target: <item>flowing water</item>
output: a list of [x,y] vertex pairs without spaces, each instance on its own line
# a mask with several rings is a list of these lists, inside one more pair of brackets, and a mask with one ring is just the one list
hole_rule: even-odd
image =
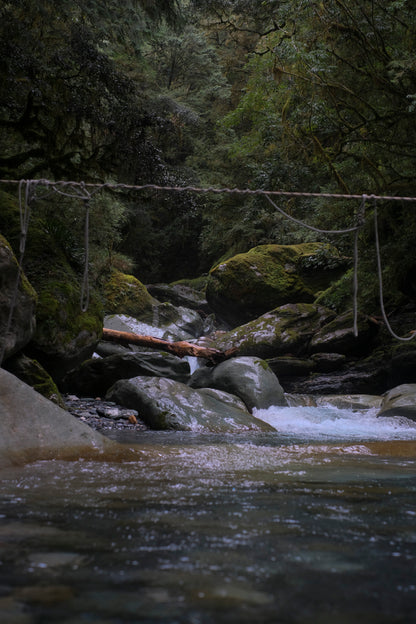
[[6,624],[117,624],[121,623],[194,624],[297,623],[301,624],[392,623],[410,624],[416,621],[416,425],[405,419],[375,419],[374,414],[329,408],[273,408],[256,414],[280,429],[275,433],[228,435],[181,432],[142,432],[117,438],[129,446],[135,445],[136,460],[118,463],[45,461],[2,471],[0,486],[0,621]]

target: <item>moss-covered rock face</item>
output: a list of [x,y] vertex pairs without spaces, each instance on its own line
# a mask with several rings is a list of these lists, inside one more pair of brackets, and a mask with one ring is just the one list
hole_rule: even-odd
[[[35,317],[36,293],[22,272],[20,276],[17,290],[15,292],[19,269],[18,263],[7,240],[0,233],[0,352],[4,351],[4,358],[6,359],[23,347],[30,341],[35,331]],[[12,306],[13,312],[9,328],[9,318]]]
[[145,312],[151,310],[154,300],[145,287],[138,279],[131,275],[127,275],[117,270],[113,270],[103,289],[105,310],[107,314],[124,314],[135,317],[141,316]]
[[[81,311],[81,301],[82,267],[77,256],[72,256],[56,236],[53,229],[45,216],[41,217],[35,206],[31,217],[24,258],[25,272],[38,297],[36,311],[36,331],[25,349],[28,355],[37,359],[56,381],[68,370],[92,355],[94,348],[102,334],[103,311],[101,301],[91,285],[90,301],[86,312]],[[12,247],[16,250],[20,231],[20,219],[17,199],[6,193],[0,193],[0,225],[10,235]],[[56,204],[54,215],[59,213],[60,206]],[[64,233],[70,235],[67,229]]]
[[[318,268],[318,262],[314,268],[313,258],[323,257],[323,249],[328,257],[337,255],[336,250],[320,243],[306,243],[295,245],[263,245],[253,248],[249,252],[237,255],[213,268],[209,275],[206,294],[208,302],[220,318],[234,326],[251,320],[270,310],[288,303],[308,303],[314,301],[316,288],[322,288],[323,280],[322,275],[326,273],[327,285],[334,276],[332,269]],[[316,279],[319,270],[320,280]]]
[[88,307],[84,313],[81,309],[81,286],[79,278],[71,271],[70,267],[58,263],[49,270],[49,276],[44,275],[36,286],[38,294],[37,327],[34,337],[29,346],[29,353],[35,356],[52,376],[55,380],[59,380],[64,373],[92,355],[95,346],[101,337],[103,324],[103,316],[100,299],[92,293]]
[[307,352],[310,339],[320,328],[334,318],[334,313],[326,308],[312,304],[299,303],[281,306],[267,313],[252,321],[213,338],[209,345],[223,351],[233,347],[237,348],[239,356],[252,355],[261,358],[270,358],[286,354],[299,355]]

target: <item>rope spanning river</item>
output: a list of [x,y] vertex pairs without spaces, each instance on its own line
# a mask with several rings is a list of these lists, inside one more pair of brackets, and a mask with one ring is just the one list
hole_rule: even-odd
[[416,427],[408,419],[376,419],[372,412],[303,408],[274,408],[256,414],[281,429],[275,433],[221,435],[186,432],[111,432],[111,436],[136,449],[137,460],[122,463],[45,461],[2,471],[0,485],[0,620],[8,624],[183,624],[261,623],[276,624],[359,624],[410,623],[416,619]]

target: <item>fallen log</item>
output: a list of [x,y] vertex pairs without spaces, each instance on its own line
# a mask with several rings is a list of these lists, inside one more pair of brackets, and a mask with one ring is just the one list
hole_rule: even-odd
[[238,350],[234,348],[222,351],[212,348],[195,345],[186,341],[171,342],[150,336],[141,335],[129,332],[120,331],[104,328],[102,338],[104,340],[126,345],[133,344],[166,351],[174,354],[181,358],[185,356],[192,356],[205,358],[213,364],[217,364],[231,357]]

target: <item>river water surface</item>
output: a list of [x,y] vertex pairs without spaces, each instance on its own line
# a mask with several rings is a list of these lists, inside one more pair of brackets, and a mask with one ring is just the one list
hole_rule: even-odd
[[374,414],[329,408],[274,408],[256,414],[279,428],[279,432],[234,435],[164,432],[113,433],[124,445],[135,446],[137,459],[120,463],[45,461],[2,471],[0,486],[0,621],[6,624],[116,624],[120,623],[199,624],[297,623],[302,624],[391,623],[410,624],[416,621],[416,424],[404,419],[375,419]]

